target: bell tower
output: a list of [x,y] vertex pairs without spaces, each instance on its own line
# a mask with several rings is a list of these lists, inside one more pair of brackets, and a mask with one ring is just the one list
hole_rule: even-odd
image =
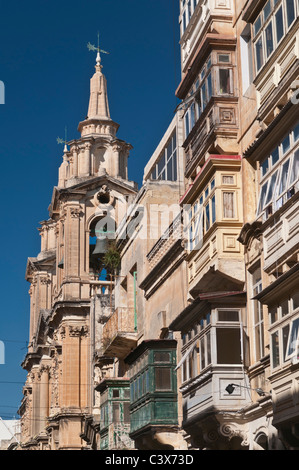
[[81,134],[81,138],[68,142],[70,149],[65,148],[62,163],[59,172],[59,187],[68,187],[76,184],[77,180],[80,181],[106,174],[112,177],[123,180],[128,180],[128,161],[129,153],[132,148],[130,144],[115,137],[120,125],[111,119],[110,114],[107,89],[107,81],[102,71],[103,67],[101,63],[100,49],[90,45],[89,46],[94,48],[97,52],[95,72],[90,81],[90,95],[87,118],[78,124],[78,130]]

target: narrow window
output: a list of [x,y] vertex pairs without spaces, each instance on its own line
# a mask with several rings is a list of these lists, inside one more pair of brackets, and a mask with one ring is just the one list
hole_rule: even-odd
[[290,178],[290,184],[292,184],[298,179],[299,173],[299,150],[297,150],[294,155],[292,163]]
[[297,351],[298,347],[298,341],[299,323],[299,318],[298,318],[292,322],[289,340],[287,355],[290,356],[292,355]]
[[274,47],[273,42],[273,36],[272,23],[271,21],[265,30],[266,44],[266,52],[267,58],[270,56],[273,51]]
[[256,59],[256,65],[257,71],[259,71],[263,65],[264,61],[263,50],[263,45],[262,36],[260,36],[255,45]]
[[223,217],[226,218],[233,218],[235,217],[234,198],[234,193],[232,192],[224,192],[223,195]]
[[230,69],[219,69],[219,93],[222,94],[229,94],[231,93],[230,74]]
[[251,31],[250,24],[247,24],[240,38],[241,58],[242,79],[242,83],[243,95],[251,84],[253,80],[252,52],[252,44]]
[[277,43],[279,43],[282,38],[284,34],[284,29],[283,14],[283,10],[282,5],[277,12],[275,16],[276,28]]
[[155,371],[155,376],[156,390],[159,391],[171,390],[171,369],[169,368],[156,368]]
[[294,0],[286,0],[287,19],[288,28],[292,24],[295,18],[295,11]]
[[271,335],[272,356],[272,367],[274,368],[278,367],[280,363],[279,354],[279,332],[277,331]]
[[289,160],[287,160],[284,164],[282,168],[280,183],[279,188],[279,195],[281,195],[287,188],[287,182],[289,166]]
[[217,352],[217,364],[241,364],[241,351],[240,332],[240,328],[217,328],[216,332]]

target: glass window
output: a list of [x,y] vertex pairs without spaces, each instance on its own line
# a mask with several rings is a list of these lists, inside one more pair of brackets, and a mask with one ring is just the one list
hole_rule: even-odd
[[271,0],[268,0],[268,1],[265,6],[263,10],[264,17],[264,21],[266,21],[270,15],[271,13]]
[[287,349],[289,334],[290,325],[286,325],[282,330],[282,340],[283,356],[284,360],[286,359],[287,355]]
[[256,65],[257,71],[259,71],[263,65],[264,61],[263,52],[263,45],[262,36],[260,36],[255,45],[256,59]]
[[154,362],[170,362],[170,353],[168,352],[154,352]]
[[231,310],[233,311],[225,310],[221,310],[219,311],[218,312],[218,321],[234,322],[238,322],[239,320],[239,311],[237,311]]
[[254,24],[254,33],[255,35],[260,31],[262,23],[261,22],[261,14],[257,19]]
[[212,206],[212,224],[214,224],[216,220],[216,201],[215,194],[212,198],[211,202]]
[[205,209],[205,213],[206,217],[205,216],[206,222],[206,231],[208,231],[210,227],[210,211],[209,204],[208,204]]
[[271,343],[272,349],[271,347],[272,353],[272,367],[274,368],[278,367],[280,363],[279,354],[279,332],[277,331],[271,335]]
[[276,182],[278,172],[276,171],[272,176],[270,180],[269,185],[267,196],[265,202],[265,206],[267,206],[273,200],[274,190]]
[[287,160],[284,164],[282,168],[281,174],[279,187],[279,191],[278,195],[281,195],[287,188],[287,183],[289,164],[289,160]]
[[123,413],[123,419],[124,423],[129,423],[130,421],[130,412],[129,408],[130,404],[129,402],[124,402],[123,405],[124,412]]
[[230,55],[228,54],[219,54],[218,57],[219,62],[224,63],[229,63],[230,61]]
[[287,355],[289,356],[293,355],[297,350],[298,352],[298,342],[299,322],[299,317],[292,322],[290,335],[289,339]]
[[113,410],[113,423],[117,423],[120,422],[120,408],[119,403],[114,403],[112,404]]
[[230,69],[221,69],[220,67],[219,72],[219,93],[222,94],[229,94],[231,93],[230,78]]
[[298,179],[299,173],[299,148],[295,153],[293,158],[291,170],[290,177],[290,184],[292,184]]
[[295,127],[294,132],[294,140],[297,141],[299,137],[299,124]]
[[240,332],[240,328],[217,328],[216,331],[217,355],[217,364],[241,364],[241,351]]
[[277,307],[272,307],[269,311],[270,319],[270,323],[272,324],[276,322],[278,318],[277,309]]
[[277,148],[272,152],[271,156],[272,158],[272,166],[273,166],[278,162],[279,158],[279,147],[275,147]]
[[268,171],[269,169],[269,161],[267,157],[261,164],[261,173],[263,177]]
[[286,0],[287,21],[288,27],[291,25],[295,18],[295,9],[294,0]]
[[276,30],[277,43],[278,41],[279,43],[284,34],[284,27],[283,14],[283,10],[282,5],[278,10],[275,16]]
[[112,394],[113,398],[118,398],[119,396],[119,390],[113,390],[113,396]]
[[156,369],[155,367],[155,378],[156,390],[159,391],[171,390],[171,369],[169,368],[161,368],[157,367]]
[[212,74],[210,73],[207,78],[207,101],[208,103],[212,95]]
[[299,307],[299,292],[296,292],[292,297],[292,309],[295,310]]
[[282,145],[282,149],[284,155],[290,148],[290,137],[289,135],[283,140]]
[[266,46],[266,52],[267,58],[270,56],[273,51],[274,47],[273,42],[273,37],[272,22],[270,22],[268,26],[267,26],[265,30]]

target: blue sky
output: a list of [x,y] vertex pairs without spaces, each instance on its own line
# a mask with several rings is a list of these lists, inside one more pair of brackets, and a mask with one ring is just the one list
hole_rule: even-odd
[[57,1],[31,0],[19,2],[2,2],[0,18],[0,80],[5,83],[5,105],[0,105],[0,150],[2,175],[1,194],[1,218],[0,245],[2,249],[0,336],[5,345],[5,365],[0,365],[0,416],[7,419],[15,416],[22,397],[22,386],[26,375],[20,365],[26,353],[29,327],[29,285],[24,279],[27,257],[37,255],[40,250],[40,238],[37,229],[40,221],[47,219],[53,186],[57,184],[58,168],[62,160],[62,146],[57,145],[56,137],[63,137],[66,126],[68,140],[78,138],[77,125],[87,114],[89,94],[89,81],[94,71],[95,55],[86,48],[88,42],[96,43],[99,30],[101,47],[111,55],[102,55],[103,72],[107,77],[111,118],[120,124],[118,137],[132,144],[133,148],[129,161],[129,178],[141,184],[144,166],[156,147],[172,119],[174,110],[178,102],[174,93],[180,79],[179,29],[178,24],[179,0],[90,0],[86,3],[76,0]]

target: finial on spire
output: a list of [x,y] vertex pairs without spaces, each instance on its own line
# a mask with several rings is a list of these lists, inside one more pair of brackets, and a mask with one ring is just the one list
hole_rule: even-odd
[[101,62],[101,58],[100,53],[110,54],[110,53],[101,49],[100,48],[100,36],[98,31],[98,41],[97,46],[94,45],[89,42],[88,41],[87,47],[89,51],[97,52],[96,63],[96,69],[101,69],[102,67]]

